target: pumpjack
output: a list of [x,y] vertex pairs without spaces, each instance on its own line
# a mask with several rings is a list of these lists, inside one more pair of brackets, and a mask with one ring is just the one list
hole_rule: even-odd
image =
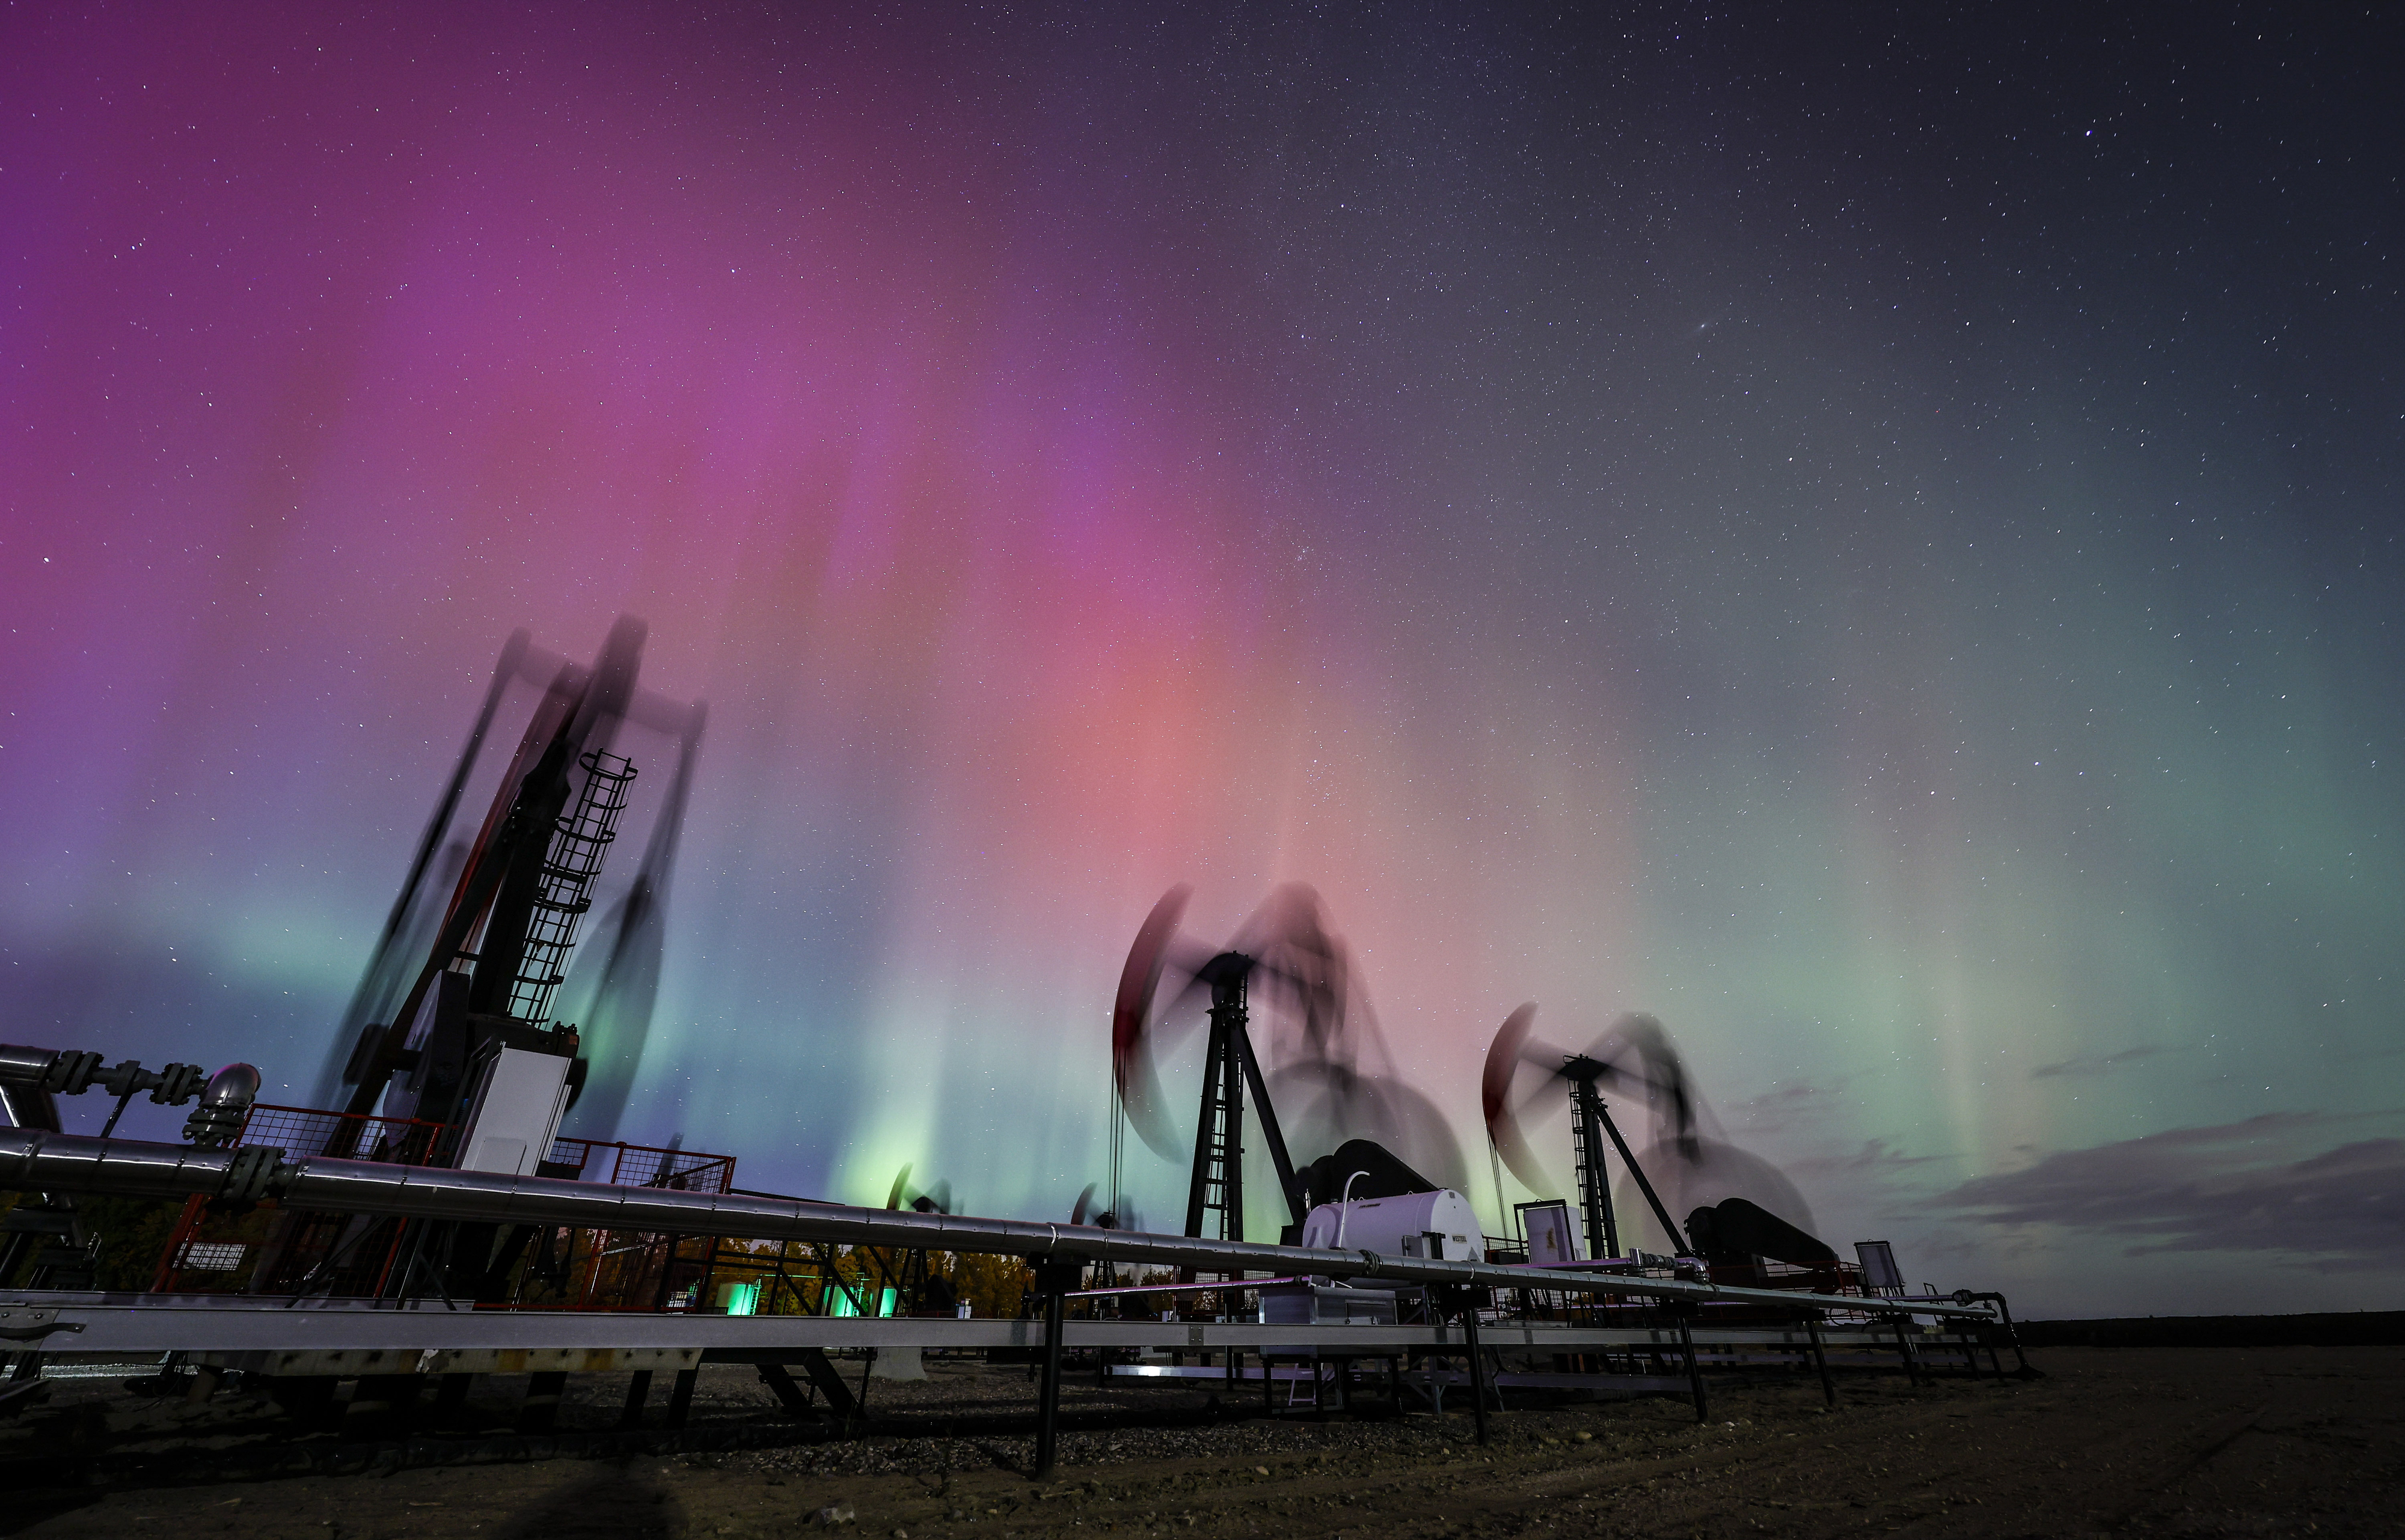
[[1491,1043],[1482,1077],[1482,1103],[1490,1141],[1507,1166],[1530,1188],[1541,1191],[1548,1185],[1518,1127],[1517,1112],[1540,1092],[1532,1090],[1515,1105],[1511,1095],[1514,1075],[1526,1065],[1567,1085],[1571,1111],[1576,1183],[1589,1253],[1601,1258],[1621,1255],[1621,1240],[1602,1154],[1607,1137],[1674,1248],[1687,1253],[1688,1239],[1670,1215],[1618,1127],[1598,1087],[1603,1082],[1667,1099],[1681,1137],[1691,1137],[1692,1109],[1681,1065],[1650,1017],[1629,1016],[1584,1053],[1568,1054],[1531,1038],[1537,1006],[1528,1002],[1512,1012]]
[[[536,649],[522,630],[506,644],[465,747],[444,788],[360,981],[317,1100],[345,1113],[319,1137],[342,1140],[389,1138],[361,1130],[440,1127],[446,1134],[411,1159],[463,1169],[568,1176],[549,1160],[562,1120],[586,1085],[595,1063],[583,1029],[552,1015],[638,774],[633,762],[613,749],[627,721],[672,736],[679,745],[677,769],[632,889],[617,910],[598,987],[582,1001],[600,1027],[609,1115],[614,1117],[647,1028],[662,931],[660,913],[707,709],[638,688],[644,623],[622,616],[589,666]],[[501,1284],[531,1232],[472,1236],[454,1227],[425,1255],[431,1235],[415,1236],[392,1287],[407,1293],[421,1268],[432,1267],[444,1293],[485,1298]],[[541,691],[480,825],[464,840],[453,833],[463,799],[508,690],[526,681]],[[373,1149],[327,1148],[326,1155],[374,1155]]]
[[[1248,1096],[1287,1212],[1281,1239],[1295,1239],[1315,1203],[1333,1199],[1357,1170],[1370,1178],[1361,1197],[1437,1190],[1412,1167],[1424,1160],[1455,1186],[1459,1158],[1441,1114],[1391,1071],[1363,1071],[1357,1061],[1364,1045],[1384,1055],[1373,1027],[1353,999],[1349,953],[1328,927],[1317,895],[1299,883],[1277,889],[1226,947],[1209,947],[1178,929],[1192,890],[1181,884],[1163,896],[1140,928],[1120,979],[1113,1014],[1114,1090],[1120,1109],[1148,1146],[1174,1160],[1179,1154],[1153,1062],[1156,1038],[1188,1020],[1192,1004],[1207,1000],[1203,1073],[1188,1175],[1185,1234],[1245,1239],[1244,1136]],[[1292,1155],[1276,1093],[1283,1091],[1316,1114],[1315,1134],[1337,1144],[1333,1153],[1299,1167]],[[1292,1021],[1297,1049],[1287,1063],[1266,1067],[1252,1033],[1255,1005],[1266,1000]],[[1390,1153],[1379,1141],[1411,1142],[1423,1153],[1411,1164]]]

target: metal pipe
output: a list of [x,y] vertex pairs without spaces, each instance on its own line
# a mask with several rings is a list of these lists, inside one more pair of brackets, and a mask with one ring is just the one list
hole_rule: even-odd
[[1339,1202],[1339,1218],[1335,1241],[1335,1249],[1343,1250],[1349,1214],[1350,1195],[1354,1184],[1368,1172],[1357,1169],[1347,1179]]
[[1776,1306],[1791,1311],[1854,1311],[1993,1319],[1983,1308],[1864,1299],[1621,1275],[1513,1267],[1018,1221],[410,1166],[312,1155],[289,1162],[260,1145],[230,1150],[67,1135],[35,1129],[0,1129],[0,1189],[94,1192],[149,1197],[273,1197],[288,1208],[421,1218],[934,1250],[1207,1270],[1374,1278],[1407,1283],[1544,1289],[1557,1292]]
[[[60,1051],[26,1045],[0,1044],[0,1085],[40,1087],[55,1063],[63,1057]],[[97,1067],[99,1055],[88,1055],[93,1068]]]

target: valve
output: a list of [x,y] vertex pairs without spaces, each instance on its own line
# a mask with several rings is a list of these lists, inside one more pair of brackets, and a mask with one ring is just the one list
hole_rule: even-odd
[[204,1148],[223,1147],[241,1132],[261,1083],[259,1070],[250,1065],[239,1062],[223,1067],[208,1082],[198,1106],[185,1123],[184,1138]]

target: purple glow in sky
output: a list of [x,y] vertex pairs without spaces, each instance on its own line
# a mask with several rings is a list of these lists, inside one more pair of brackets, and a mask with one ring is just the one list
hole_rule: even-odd
[[[2380,1306],[2405,1254],[2405,1037],[2399,1034],[2399,280],[2394,23],[2210,22],[2164,41],[2065,8],[1966,21],[1665,10],[1603,23],[1452,8],[1094,15],[1077,9],[235,7],[15,9],[0,21],[0,940],[11,1040],[312,1075],[508,632],[584,657],[621,611],[650,622],[646,683],[712,709],[672,905],[660,1014],[624,1134],[738,1153],[748,1184],[876,1198],[906,1159],[980,1212],[1053,1215],[1103,1171],[1112,984],[1137,923],[1173,882],[1194,883],[1196,929],[1224,935],[1280,880],[1312,882],[1352,943],[1400,1065],[1477,1148],[1477,1065],[1506,1012],[1538,1000],[1551,1036],[1581,1043],[1626,1009],[1661,1016],[1732,1136],[1790,1174],[1833,1243],[1887,1235],[1916,1281],[2005,1288],[2022,1314]],[[1141,1155],[1130,1181],[1149,1220],[1174,1225],[1185,1175]]]

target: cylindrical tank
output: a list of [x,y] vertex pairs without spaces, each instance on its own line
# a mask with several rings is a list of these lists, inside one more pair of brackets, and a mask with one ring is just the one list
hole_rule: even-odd
[[1319,1205],[1307,1214],[1300,1242],[1303,1247],[1372,1251],[1385,1256],[1406,1256],[1434,1260],[1484,1262],[1482,1229],[1470,1201],[1456,1190],[1442,1190]]

